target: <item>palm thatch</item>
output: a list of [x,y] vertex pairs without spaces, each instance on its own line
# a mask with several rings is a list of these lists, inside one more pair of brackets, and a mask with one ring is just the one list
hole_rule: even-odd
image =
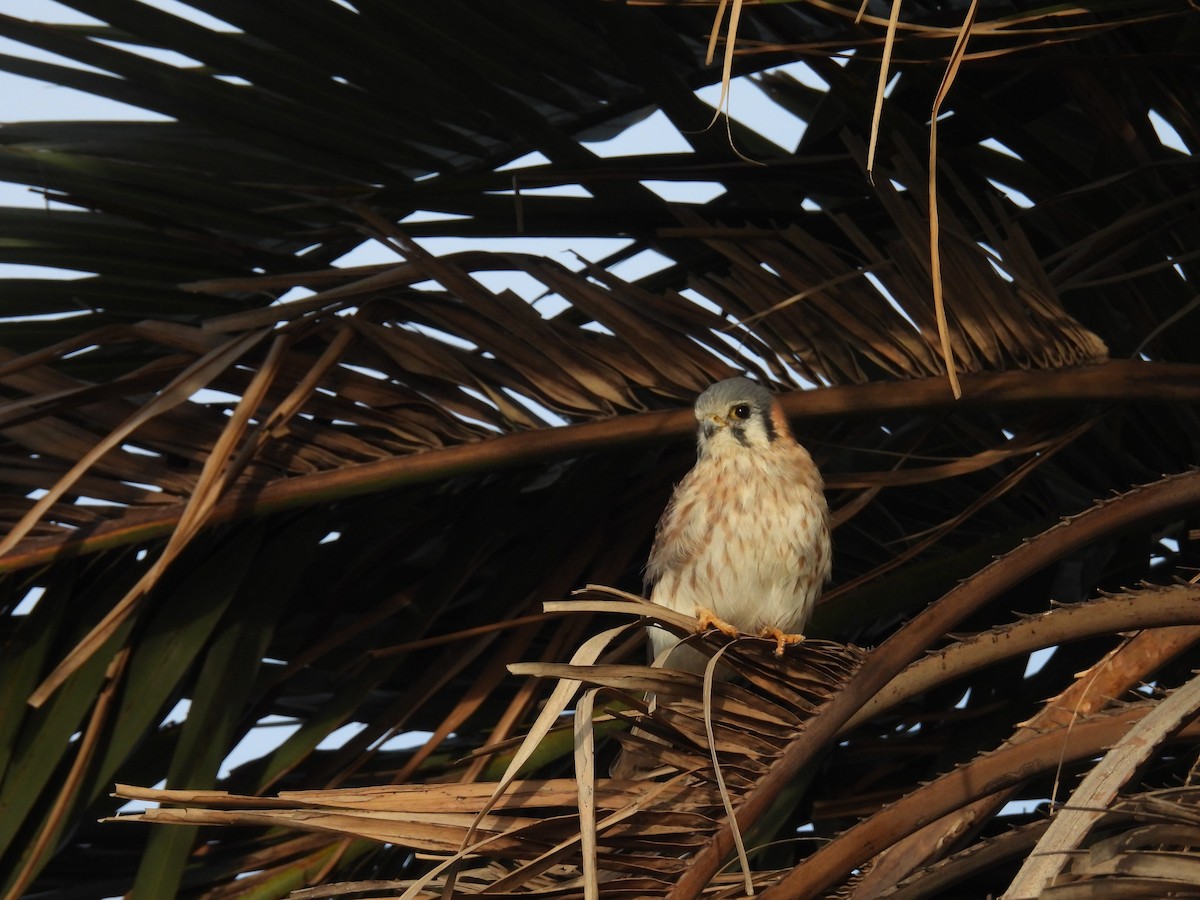
[[[740,832],[748,837],[755,884],[866,896],[982,896],[1009,886],[1043,825],[1037,801],[1059,802],[1104,748],[1188,689],[1194,621],[1200,386],[1194,268],[1200,239],[1195,11],[1173,4],[898,3],[892,21],[847,3],[734,4],[737,34],[708,61],[715,4],[310,2],[188,0],[193,19],[132,1],[68,0],[92,24],[43,24],[0,14],[0,34],[31,49],[0,56],[1,69],[156,112],[153,121],[12,123],[0,127],[0,179],[33,188],[36,204],[0,209],[0,262],[64,269],[6,278],[0,329],[0,896],[277,896],[331,882],[419,881],[450,848],[341,830],[151,828],[95,823],[119,811],[112,785],[164,785],[196,804],[224,791],[273,814],[336,792],[457,783],[488,797],[537,716],[544,682],[507,673],[513,663],[561,664],[608,620],[585,606],[545,613],[542,605],[590,582],[635,590],[654,522],[690,457],[690,398],[712,380],[746,371],[775,388],[825,474],[835,515],[835,583],[816,614],[813,637],[874,648],[799,733],[789,733],[735,803],[738,830],[703,790],[690,799],[709,820],[669,894],[745,890],[741,875],[716,877]],[[1153,754],[1107,796],[1108,818],[1072,840],[1053,890],[1087,890],[1117,853],[1132,867],[1146,846],[1118,836],[1135,809],[1186,818],[1190,798],[1149,806],[1193,777],[1186,726],[1156,732]],[[804,127],[796,147],[782,147],[743,121],[735,91],[726,130],[695,91],[719,83],[725,66],[740,88],[762,95],[771,119]],[[574,780],[574,734],[546,733],[520,779]],[[264,720],[298,726],[274,749],[228,773],[221,761]],[[483,869],[459,872],[459,889],[478,888],[548,846],[521,837]],[[675,143],[609,157],[600,142],[655,124]],[[583,681],[641,659],[640,637],[631,631]],[[603,771],[632,712],[609,709],[596,750]],[[763,696],[751,647],[736,646],[751,683],[715,689]],[[986,797],[952,787],[959,771],[997,775]],[[567,239],[582,255],[481,241]],[[528,828],[560,843],[574,825],[549,815]],[[368,240],[388,255],[362,265],[342,258]],[[1077,754],[1044,768],[1055,741],[1070,732]],[[629,670],[625,702],[660,674]],[[702,203],[671,189],[700,182],[717,195]],[[630,800],[600,780],[601,810]],[[622,823],[633,844],[658,832]],[[938,257],[931,261],[931,185]]]
[[[118,789],[119,798],[174,804],[117,820],[179,825],[272,826],[402,845],[437,854],[443,861],[418,880],[345,883],[293,895],[326,897],[368,891],[375,897],[441,897],[449,890],[514,897],[549,896],[561,898],[674,896],[702,857],[720,853],[721,838],[735,841],[742,872],[694,879],[699,895],[818,896],[871,848],[886,848],[863,876],[851,879],[848,896],[877,895],[882,877],[903,892],[918,884],[956,890],[986,856],[989,867],[1027,859],[1010,893],[1038,897],[1101,819],[1109,827],[1128,818],[1107,810],[1135,770],[1177,742],[1195,745],[1200,725],[1179,728],[1200,710],[1200,676],[1159,704],[1144,701],[1107,709],[1091,672],[1077,682],[1095,709],[1063,709],[1061,696],[1000,747],[976,757],[880,809],[811,854],[793,871],[753,868],[734,816],[776,798],[781,775],[820,740],[802,740],[814,731],[837,729],[845,697],[864,697],[863,653],[854,647],[808,642],[788,659],[778,659],[770,640],[706,635],[692,642],[712,658],[706,677],[643,666],[593,664],[598,655],[629,628],[623,625],[586,642],[570,665],[514,665],[517,674],[560,677],[559,686],[498,783],[408,785],[286,792],[267,799],[210,791]],[[1091,758],[1115,744],[1048,829],[1043,822],[1022,840],[982,840],[965,856],[975,867],[948,864],[895,884],[916,865],[897,871],[888,858],[910,851],[932,820],[941,839],[955,831],[940,820],[993,815],[1027,780]],[[580,686],[588,686],[565,729],[574,735],[575,779],[512,780],[550,731]],[[1195,800],[1195,788],[1159,805],[1153,835],[1105,838],[1102,863],[1138,845],[1186,846],[1193,836],[1186,804]],[[1155,613],[1137,616],[1126,607],[1112,613],[1127,622],[1183,624],[1194,642],[1200,622],[1199,592],[1191,585],[1148,590]],[[622,738],[623,750],[643,766],[635,779],[596,777],[594,732],[615,718],[631,718],[639,729]],[[571,613],[630,611],[686,637],[690,621],[647,604],[581,601],[551,606]],[[986,636],[998,647],[990,662],[1013,657],[1012,627],[958,642],[937,657],[909,667],[896,690],[913,697],[911,673],[970,652]],[[1142,873],[1163,891],[1190,886],[1187,862],[1159,868],[1134,854],[1127,870]],[[1059,640],[1079,640],[1099,618],[1090,603],[1046,614],[1043,619],[1080,613],[1056,635]],[[718,658],[748,681],[745,687],[712,680]],[[886,695],[859,708],[858,719],[870,721],[898,698]],[[608,694],[629,711],[595,715],[597,699]],[[1096,877],[1085,863],[1060,880],[1064,886]],[[1094,601],[1107,607],[1117,600],[1148,606],[1137,596]],[[913,622],[936,618],[935,606]],[[1138,809],[1143,801],[1131,798],[1123,808]],[[649,710],[641,697],[656,698]]]
[[[771,641],[712,638],[695,642],[709,653],[717,652],[749,678],[750,687],[708,682],[698,676],[642,666],[586,664],[603,645],[629,629],[624,626],[580,653],[574,666],[540,664],[513,668],[520,674],[559,677],[569,686],[579,682],[590,688],[574,712],[576,779],[511,781],[497,792],[495,785],[431,784],[283,793],[276,800],[209,792],[118,789],[121,798],[187,804],[185,809],[158,808],[122,820],[209,825],[282,824],[292,828],[349,835],[446,854],[449,859],[417,884],[393,883],[390,888],[420,890],[420,896],[440,896],[450,874],[462,892],[594,896],[603,881],[603,896],[661,895],[689,865],[688,857],[710,842],[725,816],[725,804],[735,804],[770,770],[770,766],[861,662],[861,651],[826,642],[810,643],[789,659],[776,659]],[[633,718],[640,730],[622,738],[626,751],[651,766],[639,779],[596,779],[591,711],[599,697],[608,695],[621,699],[629,708],[606,718]],[[663,624],[656,608],[644,602],[617,604],[610,602],[569,604],[573,614],[629,608],[686,636],[690,623],[679,615]],[[532,752],[575,692],[568,689],[542,713],[526,747]],[[483,856],[495,861],[478,872],[457,872],[452,863]],[[644,692],[654,693],[656,707],[646,710]]]

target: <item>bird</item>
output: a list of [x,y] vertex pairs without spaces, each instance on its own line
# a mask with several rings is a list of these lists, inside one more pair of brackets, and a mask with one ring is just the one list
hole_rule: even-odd
[[[732,636],[743,632],[774,638],[777,655],[801,640],[815,603],[831,574],[832,556],[829,515],[822,477],[809,452],[795,439],[778,399],[767,388],[743,376],[715,382],[698,396],[693,409],[697,423],[697,458],[693,467],[677,485],[658,524],[645,571],[645,592],[652,602],[697,617],[697,632],[713,626]],[[692,647],[677,647],[665,661],[666,667],[703,674],[708,658]],[[659,627],[648,628],[652,662],[678,643],[678,638]]]

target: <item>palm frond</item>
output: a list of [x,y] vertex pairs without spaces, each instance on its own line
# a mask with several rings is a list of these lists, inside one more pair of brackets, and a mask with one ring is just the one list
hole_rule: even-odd
[[[706,61],[714,6],[533,1],[501,9],[447,0],[418,8],[388,1],[147,4],[69,0],[92,24],[64,25],[0,16],[0,34],[29,48],[0,55],[4,71],[140,107],[150,121],[6,123],[0,130],[0,179],[33,190],[27,206],[0,208],[0,263],[48,267],[5,279],[0,340],[0,709],[0,892],[69,897],[78,881],[112,895],[274,896],[327,881],[415,881],[434,865],[401,845],[279,830],[143,829],[94,823],[117,812],[113,782],[258,797],[281,792],[499,781],[538,712],[541,682],[506,675],[516,660],[557,666],[601,628],[605,613],[541,614],[543,602],[591,582],[632,589],[669,488],[691,462],[689,402],[712,379],[747,371],[774,387],[821,466],[837,513],[836,580],[811,627],[815,637],[878,647],[839,695],[782,754],[805,775],[774,795],[729,773],[750,844],[760,885],[813,858],[794,830],[810,826],[818,844],[1004,741],[1112,652],[1164,695],[1186,683],[1183,587],[1197,564],[1193,464],[1200,449],[1196,224],[1198,126],[1191,11],[1160,2],[1012,8],[982,1],[938,126],[937,167],[927,164],[930,114],[968,4],[899,3],[886,94],[871,138],[888,23],[846,3],[743,4],[729,61],[728,127],[707,129],[723,67]],[[854,859],[888,890],[1002,891],[1037,832],[991,795],[975,829],[956,799],[906,867]],[[936,167],[946,328],[964,398],[952,400],[938,330],[928,246],[930,169]],[[734,845],[721,824],[687,870],[696,892],[744,891],[741,875],[710,877]],[[519,777],[567,779],[576,735],[551,729]],[[222,762],[245,737],[281,721],[291,734],[230,772]],[[1173,475],[1024,546],[1021,541],[1166,473]],[[1185,759],[1162,753],[1147,787],[1182,783]],[[614,710],[593,748],[602,768],[620,723],[638,713]],[[657,129],[663,140],[634,155],[603,142]],[[1026,673],[1041,627],[1059,643],[1043,669]],[[1042,769],[1010,796],[1031,803],[1052,794]],[[494,883],[512,863],[458,872],[459,885]],[[635,628],[601,665],[619,667],[640,651]],[[831,863],[849,842],[816,860],[829,882],[853,890]],[[893,704],[857,718],[873,682]],[[932,649],[949,666],[940,681],[916,660]],[[695,701],[670,732],[696,738]],[[748,116],[744,91],[761,96],[770,113]],[[561,874],[549,869],[526,882],[550,890]],[[631,875],[627,894],[655,887]]]
[[[806,642],[797,653],[776,657],[772,640],[705,636],[695,645],[722,657],[750,679],[747,688],[723,683],[705,685],[700,677],[646,666],[530,664],[513,667],[518,674],[555,678],[631,705],[628,711],[614,714],[637,723],[639,730],[621,740],[634,761],[653,763],[654,779],[599,779],[588,809],[579,804],[579,780],[513,781],[505,785],[426,785],[283,793],[272,799],[233,796],[226,793],[118,788],[118,797],[184,806],[153,809],[124,819],[169,824],[278,826],[400,844],[466,861],[494,860],[487,880],[476,870],[456,874],[456,885],[467,894],[486,887],[525,895],[531,892],[573,896],[570,886],[584,879],[584,816],[595,816],[595,867],[604,874],[604,896],[636,890],[663,894],[689,864],[686,858],[710,841],[725,814],[724,793],[735,804],[862,662],[860,650],[825,642]],[[642,613],[645,621],[688,635],[686,617],[662,618],[660,608],[644,602],[614,603],[599,592],[599,604],[584,597],[570,602],[575,614],[628,610]],[[443,886],[443,876],[421,879],[419,896],[438,896]],[[639,698],[649,691],[657,700],[650,711]],[[577,756],[577,767],[592,763]],[[433,875],[452,868],[443,863]]]

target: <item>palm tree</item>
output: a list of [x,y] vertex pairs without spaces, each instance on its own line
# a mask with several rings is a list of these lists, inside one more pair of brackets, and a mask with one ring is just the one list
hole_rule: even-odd
[[[716,127],[697,90],[722,81],[723,53],[707,61],[713,5],[533,0],[518,4],[187,0],[193,17],[132,1],[64,0],[98,24],[66,26],[0,16],[0,35],[42,52],[0,55],[0,68],[158,112],[153,122],[21,122],[0,127],[0,177],[41,194],[42,208],[0,208],[0,261],[64,268],[80,278],[7,278],[0,324],[5,539],[0,544],[0,883],[4,897],[269,897],[340,881],[389,897],[423,876],[436,891],[451,877],[437,860],[486,835],[457,871],[457,890],[677,897],[765,888],[769,896],[1076,896],[1123,876],[1157,894],[1194,886],[1196,685],[1186,653],[1200,637],[1196,586],[1200,367],[1195,288],[1200,244],[1196,11],[1176,4],[900,3],[891,22],[846,3],[739,4],[728,74],[766,97],[776,119],[805,123],[797,148],[783,148],[734,116]],[[824,471],[835,518],[835,577],[810,630],[819,641],[779,662],[753,640],[726,648],[745,680],[716,688],[641,667],[640,604],[603,590],[542,610],[588,583],[634,592],[656,518],[691,457],[690,399],[708,383],[740,371],[772,385]],[[432,253],[430,239],[619,238],[619,249],[588,261],[504,247]],[[653,119],[687,149],[606,157],[597,144]],[[294,726],[276,748],[225,773],[221,762],[265,720]],[[175,828],[106,822],[131,797],[173,800]],[[618,742],[668,773],[626,784],[603,777]],[[366,240],[393,254],[385,263],[337,264]],[[700,182],[716,197],[688,203],[668,187]],[[745,874],[715,874],[741,838]],[[636,278],[624,262],[653,256],[660,268]],[[584,693],[548,692],[560,675],[584,682]],[[510,793],[483,816],[506,768]],[[657,744],[624,732],[633,719]]]

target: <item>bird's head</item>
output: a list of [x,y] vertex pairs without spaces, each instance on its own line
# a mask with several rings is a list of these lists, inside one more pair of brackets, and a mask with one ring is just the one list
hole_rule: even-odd
[[765,450],[781,438],[790,437],[786,419],[772,394],[762,386],[744,377],[736,377],[719,382],[706,389],[696,400],[694,411],[698,424],[698,446],[700,455],[720,455],[751,450]]

